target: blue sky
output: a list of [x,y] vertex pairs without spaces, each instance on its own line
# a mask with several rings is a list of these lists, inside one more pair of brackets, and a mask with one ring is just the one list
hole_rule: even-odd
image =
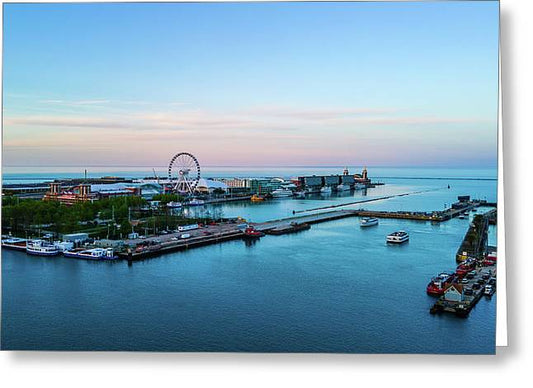
[[175,151],[190,151],[207,165],[379,165],[492,166],[497,164],[498,2],[367,3],[87,4],[4,4],[4,122],[4,165],[163,165]]

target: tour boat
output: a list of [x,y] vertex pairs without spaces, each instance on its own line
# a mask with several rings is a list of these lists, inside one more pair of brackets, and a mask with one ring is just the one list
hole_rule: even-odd
[[81,259],[96,260],[113,260],[118,258],[118,256],[114,255],[113,249],[109,248],[95,248],[91,249],[76,249],[63,252],[65,257]]
[[264,197],[257,194],[255,194],[251,197],[251,201],[253,202],[257,202],[264,201],[265,199]]
[[451,284],[452,284],[455,278],[455,274],[444,273],[440,273],[440,274],[433,278],[431,280],[427,286],[427,293],[431,295],[443,295],[446,288]]
[[337,187],[337,191],[350,191],[350,186],[348,185],[343,184],[339,184]]
[[392,233],[388,235],[386,241],[389,243],[393,243],[400,244],[405,242],[409,240],[409,236],[407,232],[403,231],[398,231]]
[[291,197],[293,196],[293,192],[291,190],[284,188],[279,188],[271,192],[273,198],[280,198],[287,197]]
[[169,208],[180,208],[182,207],[182,203],[178,202],[170,201],[172,202],[168,202],[166,206]]
[[363,227],[367,227],[377,225],[379,222],[378,218],[363,218],[360,222],[360,226]]
[[6,248],[16,250],[24,251],[26,250],[27,240],[22,238],[17,238],[13,237],[11,238],[3,239],[1,244],[3,248]]
[[320,193],[323,194],[331,194],[332,190],[330,186],[324,186],[320,189]]
[[191,206],[200,206],[205,204],[205,201],[198,199],[195,198],[191,200],[190,199],[189,204]]
[[59,248],[54,245],[42,240],[38,239],[36,240],[31,240],[27,242],[26,251],[29,255],[48,256],[55,256],[59,254]]

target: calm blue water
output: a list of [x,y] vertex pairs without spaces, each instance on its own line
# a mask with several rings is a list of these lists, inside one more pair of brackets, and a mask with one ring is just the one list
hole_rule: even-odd
[[[428,313],[434,299],[425,294],[425,285],[439,271],[455,269],[454,255],[468,226],[468,221],[456,219],[442,224],[383,219],[377,227],[361,229],[355,218],[314,225],[309,231],[287,236],[267,236],[249,247],[241,240],[168,255],[138,263],[98,263],[56,258],[37,258],[13,251],[2,250],[2,349],[210,351],[406,353],[495,353],[496,297],[481,300],[466,320],[449,315],[433,316]],[[496,201],[496,181],[404,179],[382,178],[386,185],[368,191],[366,198],[425,189],[440,189],[427,193],[366,204],[362,207],[389,210],[440,210],[458,195],[467,194],[492,201]],[[216,209],[228,216],[239,215],[257,221],[288,216],[294,209],[307,209],[332,203],[350,202],[364,197],[360,192],[350,196],[296,200],[288,199],[266,204],[237,203],[220,206]],[[386,246],[385,235],[399,228],[409,231],[412,240],[403,246]],[[396,177],[413,177],[413,171],[397,171]],[[496,243],[496,230],[491,228],[491,243]],[[478,174],[487,177],[496,172],[483,171]],[[450,171],[431,171],[437,177]]]

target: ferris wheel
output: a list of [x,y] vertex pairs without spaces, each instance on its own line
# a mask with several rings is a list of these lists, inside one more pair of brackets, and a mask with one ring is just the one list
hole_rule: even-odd
[[198,184],[200,179],[200,166],[198,161],[194,155],[186,152],[182,152],[175,155],[171,160],[168,167],[168,176],[172,191],[184,194],[188,194],[192,195]]

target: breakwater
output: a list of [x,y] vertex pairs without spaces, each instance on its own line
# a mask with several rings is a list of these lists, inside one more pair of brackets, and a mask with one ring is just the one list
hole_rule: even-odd
[[367,203],[379,201],[400,197],[425,193],[440,190],[447,188],[446,186],[441,188],[437,188],[425,190],[416,191],[404,193],[385,196],[363,200],[356,201],[345,203],[314,208],[294,211],[294,214],[299,213],[304,213],[316,211],[325,210],[343,207],[356,205],[364,203]]

